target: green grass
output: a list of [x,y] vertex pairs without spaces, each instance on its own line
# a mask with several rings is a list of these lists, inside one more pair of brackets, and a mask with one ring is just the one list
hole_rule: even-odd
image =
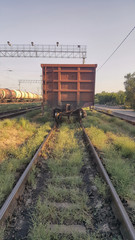
[[[37,203],[35,211],[32,218],[33,220],[33,227],[30,232],[29,237],[31,239],[80,239],[80,240],[91,239],[86,235],[82,236],[78,235],[70,234],[72,235],[66,234],[65,235],[58,233],[54,234],[47,229],[48,223],[59,224],[84,224],[88,227],[92,226],[91,225],[91,219],[89,213],[88,215],[89,210],[87,206],[88,198],[84,189],[82,192],[83,184],[82,180],[80,176],[80,171],[83,165],[83,160],[85,153],[83,147],[78,144],[77,135],[76,137],[77,131],[74,130],[75,125],[73,124],[67,126],[66,124],[62,124],[56,138],[53,146],[51,145],[52,149],[49,153],[48,162],[48,166],[51,176],[48,181],[48,185],[46,191],[45,189],[43,200],[39,199]],[[70,207],[66,208],[57,208],[53,203],[71,203]]]
[[111,179],[112,179],[114,184],[116,187],[119,194],[123,197],[134,199],[135,199],[135,197],[132,190],[133,190],[134,175],[134,171],[132,167],[133,166],[129,164],[129,162],[122,158],[121,154],[116,151],[114,147],[110,146],[109,146],[105,149],[104,150],[104,161],[107,169],[110,174],[111,172]]
[[58,188],[53,186],[53,185],[49,184],[51,185],[48,185],[47,194],[46,192],[47,196],[47,199],[51,201],[59,202],[63,202],[66,201],[71,203],[75,203],[80,202],[81,205],[85,205],[83,204],[86,203],[88,199],[86,193],[82,192],[77,188],[73,189],[73,188],[68,189],[63,187],[64,188],[58,187]]
[[38,103],[34,102],[36,103],[32,102],[34,103],[20,103],[14,104],[16,103],[4,104],[0,104],[0,113],[3,112],[17,110],[22,109],[27,107],[40,106],[41,104],[42,103]]
[[84,119],[83,120],[84,127],[89,127],[94,126],[99,128],[105,132],[111,131],[112,132],[116,134],[120,132],[127,135],[131,137],[134,137],[135,133],[135,127],[132,125],[122,120],[115,117],[111,117],[101,113],[99,113],[95,111],[89,111],[88,109],[87,113],[88,117]]
[[94,184],[95,184],[97,188],[99,193],[103,195],[105,198],[107,194],[107,186],[105,182],[98,176],[97,175],[94,179]]
[[[92,112],[88,113],[88,118],[83,120],[84,126],[86,127],[86,131],[92,142],[99,152],[104,162],[108,172],[111,176],[111,178],[120,196],[131,199],[135,199],[135,195],[133,190],[134,188],[135,174],[134,176],[135,162],[135,143],[133,137],[133,133],[135,132],[135,128],[126,123],[119,119],[110,117],[103,114]],[[91,120],[92,117],[92,122]]]
[[[54,203],[49,202],[46,200],[42,203],[43,202],[39,199],[37,203],[36,210],[33,216],[33,221],[35,222],[38,217],[38,221],[43,222],[41,223],[45,225],[51,220],[52,225],[53,224],[70,224],[68,225],[75,224],[82,224],[85,222],[90,228],[91,224],[91,220],[89,216],[88,215],[88,210],[87,206],[82,207],[80,204],[74,204],[72,207],[72,205],[67,208],[57,208]],[[83,208],[83,212],[82,210]]]
[[27,179],[29,185],[33,186],[34,188],[36,185],[36,175],[38,172],[37,168],[34,166],[33,166],[31,171],[28,177],[28,181]]
[[25,131],[25,129],[27,130],[31,130],[32,126],[32,125],[26,118],[22,117],[18,118],[12,119],[7,119],[0,121],[0,129],[1,129],[5,128],[6,131],[6,128],[10,128],[13,127],[17,126],[17,128],[22,127]]
[[[11,121],[12,125],[12,129],[15,123],[19,130],[19,126],[24,130],[22,131],[26,130],[28,134],[28,132],[32,132],[32,133],[29,138],[18,147],[14,147],[8,146],[4,153],[4,161],[1,163],[0,168],[0,206],[6,197],[10,192],[14,184],[16,179],[18,176],[18,172],[23,169],[25,169],[26,164],[27,165],[34,155],[36,151],[43,141],[46,135],[47,135],[51,128],[52,124],[52,122],[47,122],[41,125],[36,125],[36,123],[32,123],[27,119],[19,118],[19,119]],[[29,181],[34,184],[34,171],[30,177],[29,176]],[[3,153],[2,148],[0,151]],[[9,128],[9,123],[8,126]]]
[[116,149],[117,150],[121,153],[122,157],[127,158],[129,158],[134,159],[135,162],[135,143],[132,139],[128,138],[130,137],[122,136],[114,136],[113,143]]
[[86,130],[88,134],[89,135],[91,136],[91,140],[92,140],[94,146],[99,149],[101,150],[106,146],[107,142],[108,139],[106,133],[105,135],[104,131],[98,128],[94,127],[89,127],[91,128],[87,128]]
[[[97,231],[94,235],[93,232],[84,235],[76,234],[59,234],[59,227],[55,234],[50,231],[48,225],[51,224],[56,224],[60,225],[63,224],[67,225],[74,224],[79,224],[83,225],[88,229],[92,229],[93,227],[91,219],[90,212],[88,205],[88,197],[84,187],[80,172],[84,163],[83,159],[87,156],[84,145],[80,140],[82,132],[80,132],[80,129],[78,125],[72,124],[67,126],[66,124],[62,124],[55,138],[49,146],[49,151],[47,152],[47,156],[44,152],[41,157],[44,157],[45,161],[48,159],[47,163],[50,176],[48,180],[48,184],[41,197],[37,202],[34,213],[32,215],[32,219],[33,225],[30,230],[28,239],[31,240],[41,239],[54,240],[86,240],[100,240],[99,234]],[[108,141],[108,138],[102,130],[97,130],[96,140],[99,137],[97,147],[99,146],[102,150],[106,145]],[[106,198],[106,192],[107,190],[106,185],[97,175],[94,182],[98,189],[100,189],[100,193]],[[60,204],[68,204],[67,208],[57,206]],[[93,126],[93,140],[94,138],[94,133],[96,128]],[[102,148],[100,144],[103,140]],[[76,130],[75,127],[78,127]]]
[[61,178],[57,176],[55,177],[54,175],[49,181],[49,183],[53,184],[52,185],[57,187],[60,186],[63,188],[63,187],[70,188],[77,188],[82,187],[82,180],[80,176],[74,176],[68,177],[70,176],[63,178],[63,177]]
[[80,172],[80,168],[78,168],[82,166],[82,163],[79,164],[78,162],[78,165],[74,165],[74,163],[70,164],[71,163],[67,161],[69,160],[65,160],[64,163],[66,163],[62,165],[62,163],[58,164],[60,163],[54,163],[53,160],[53,159],[50,161],[49,161],[48,165],[50,169],[54,175],[55,176],[75,176],[79,174]]
[[4,235],[5,227],[3,226],[1,227],[0,228],[0,240],[3,240],[4,239]]
[[0,203],[4,200],[4,196],[8,194],[9,194],[15,180],[15,174],[17,170],[29,162],[33,156],[35,152],[40,145],[43,141],[45,136],[47,135],[49,130],[51,129],[51,125],[50,123],[46,123],[37,130],[37,133],[18,149],[11,149],[10,151],[8,160],[6,160],[1,164],[0,173],[0,182],[2,182],[4,183],[0,185]]
[[39,224],[37,223],[35,223],[33,227],[32,232],[30,232],[28,239],[29,240],[40,240],[38,239],[43,240],[97,240],[94,238],[90,238],[90,236],[81,234],[60,234],[57,232],[53,233],[49,230],[48,225],[45,225],[40,222]]

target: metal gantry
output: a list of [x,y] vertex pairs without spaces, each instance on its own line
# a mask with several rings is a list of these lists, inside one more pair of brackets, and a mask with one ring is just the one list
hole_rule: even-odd
[[18,79],[19,89],[20,91],[21,83],[42,83],[42,80],[32,80],[20,79],[19,81]]
[[42,45],[34,44],[32,41],[30,45],[26,44],[11,44],[8,40],[7,44],[0,44],[0,57],[16,57],[21,58],[19,57],[29,58],[27,57],[34,58],[82,58],[84,63],[87,56],[87,52],[86,45],[60,45],[58,41],[56,44],[57,45]]

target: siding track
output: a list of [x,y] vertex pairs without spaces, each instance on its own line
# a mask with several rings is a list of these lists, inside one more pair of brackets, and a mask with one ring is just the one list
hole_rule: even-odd
[[0,120],[4,119],[9,118],[15,117],[29,112],[35,110],[41,109],[41,106],[36,106],[38,107],[32,107],[24,109],[19,110],[9,111],[1,113],[0,114]]

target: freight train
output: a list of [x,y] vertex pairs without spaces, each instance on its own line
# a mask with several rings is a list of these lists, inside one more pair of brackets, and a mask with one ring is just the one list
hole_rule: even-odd
[[42,100],[42,96],[40,95],[29,92],[22,91],[18,90],[11,90],[7,88],[3,89],[0,89],[0,100],[1,104],[3,102],[18,102],[16,101],[20,102],[25,101],[23,102],[27,101],[25,102],[32,101],[38,101]]
[[73,115],[86,116],[82,108],[85,107],[91,107],[94,105],[95,83],[95,77],[97,64],[41,64],[42,69],[43,83],[43,103],[48,104],[54,108],[53,115],[56,119],[56,117],[60,118],[62,116],[69,116]]

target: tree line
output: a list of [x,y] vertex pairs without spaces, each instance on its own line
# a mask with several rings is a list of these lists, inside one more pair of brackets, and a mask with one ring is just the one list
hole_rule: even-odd
[[130,107],[134,109],[135,109],[135,72],[132,74],[130,73],[123,77],[127,80],[124,82],[125,90],[125,91],[112,92],[110,93],[104,91],[100,93],[95,94],[95,104],[101,104],[118,105],[122,105]]

